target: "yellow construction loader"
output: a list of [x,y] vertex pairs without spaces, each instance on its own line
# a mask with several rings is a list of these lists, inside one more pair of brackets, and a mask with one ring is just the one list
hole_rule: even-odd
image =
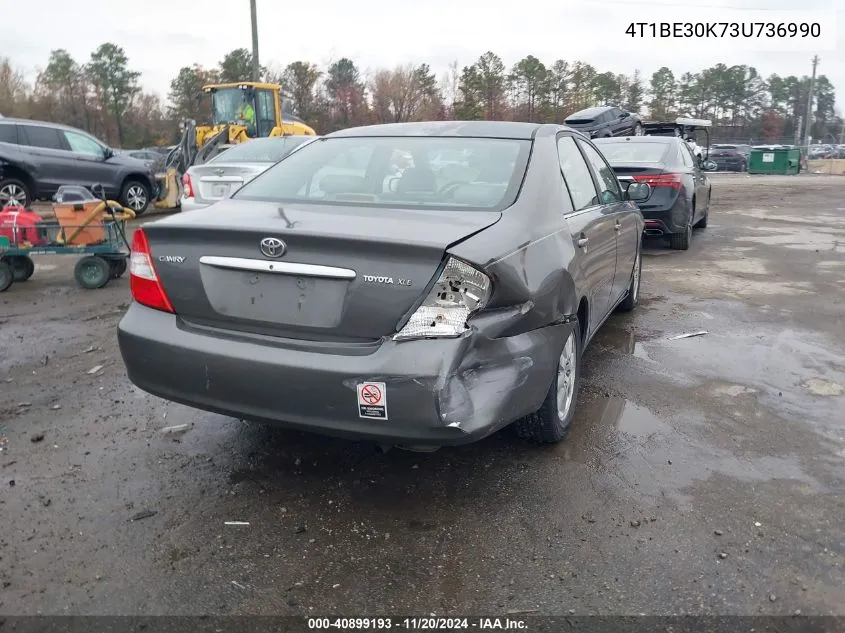
[[306,135],[315,136],[317,132],[297,117],[282,112],[281,85],[276,84],[252,82],[239,82],[203,86],[203,93],[210,95],[212,119],[209,125],[198,125],[194,120],[186,120],[181,124],[182,136],[180,142],[167,156],[164,173],[160,175],[159,192],[155,204],[156,208],[175,208],[179,206],[182,192],[182,177],[190,166],[207,162],[211,158],[230,146],[255,138],[292,135]]

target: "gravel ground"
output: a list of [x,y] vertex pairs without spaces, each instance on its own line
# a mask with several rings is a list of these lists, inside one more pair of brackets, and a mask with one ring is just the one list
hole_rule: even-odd
[[[648,241],[640,307],[631,315],[613,316],[586,353],[582,399],[569,441],[555,447],[532,447],[505,431],[474,445],[424,454],[377,451],[369,445],[281,431],[177,406],[140,392],[127,381],[116,344],[115,327],[130,298],[125,277],[98,291],[79,291],[72,280],[72,258],[41,257],[34,277],[0,296],[0,614],[472,614],[526,611],[541,614],[845,614],[845,283],[845,179],[833,176],[755,177],[716,174],[709,228],[696,231],[691,250],[679,253]],[[190,425],[183,434],[165,434],[164,427]],[[702,330],[704,336],[671,340],[671,336]]]

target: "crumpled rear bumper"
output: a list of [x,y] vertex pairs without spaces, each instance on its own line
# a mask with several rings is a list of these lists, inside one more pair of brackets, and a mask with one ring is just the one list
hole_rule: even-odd
[[[245,337],[237,338],[189,325],[178,317],[133,303],[118,327],[119,346],[131,381],[149,393],[197,408],[301,430],[390,444],[449,445],[476,441],[537,410],[549,390],[563,342],[573,325],[568,322],[502,338],[489,336],[508,315],[492,319],[493,327],[472,330],[460,338],[395,342],[388,339],[375,344],[371,349],[335,347],[331,353],[304,348],[305,343],[276,341],[270,344]],[[358,385],[366,382],[383,383],[387,419],[361,418],[358,403]]]

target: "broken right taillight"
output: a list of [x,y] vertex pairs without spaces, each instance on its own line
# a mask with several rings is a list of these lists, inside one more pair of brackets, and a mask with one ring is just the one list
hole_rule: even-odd
[[450,257],[437,281],[421,304],[400,331],[393,336],[393,340],[405,340],[459,336],[468,329],[467,321],[470,316],[485,307],[491,295],[492,285],[490,278],[483,272],[460,260]]

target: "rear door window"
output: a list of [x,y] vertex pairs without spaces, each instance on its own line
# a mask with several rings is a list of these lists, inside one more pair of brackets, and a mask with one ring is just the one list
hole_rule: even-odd
[[0,124],[0,142],[16,144],[18,143],[18,139],[17,130],[16,126],[11,124]]
[[57,129],[45,126],[22,125],[18,127],[23,134],[22,142],[27,145],[34,147],[58,150],[63,150],[65,147]]
[[598,204],[597,191],[589,168],[572,137],[565,136],[558,139],[558,151],[560,166],[564,181],[572,201],[574,212]]
[[590,144],[579,140],[577,144],[581,146],[588,161],[592,167],[601,188],[599,198],[602,204],[608,204],[621,201],[622,197],[617,177],[615,173],[598,151]]

